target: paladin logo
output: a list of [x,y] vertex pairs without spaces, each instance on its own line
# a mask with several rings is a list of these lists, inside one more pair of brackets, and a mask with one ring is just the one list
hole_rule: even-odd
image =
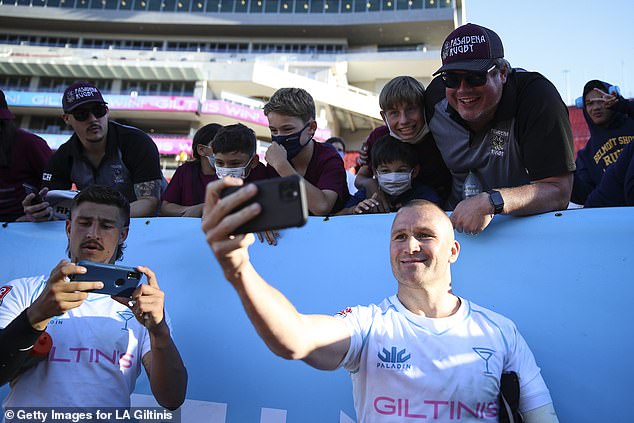
[[404,364],[411,358],[411,354],[407,354],[406,349],[403,349],[397,352],[397,347],[391,347],[391,350],[389,351],[384,347],[381,353],[380,351],[377,355],[381,362],[377,362],[377,368],[385,368],[401,370],[407,370],[411,368],[411,364]]
[[[58,325],[62,325],[65,320],[67,320],[67,318],[68,316],[65,314],[60,316],[55,316],[50,320],[48,324],[49,326]],[[62,316],[65,316],[66,318],[62,318]]]

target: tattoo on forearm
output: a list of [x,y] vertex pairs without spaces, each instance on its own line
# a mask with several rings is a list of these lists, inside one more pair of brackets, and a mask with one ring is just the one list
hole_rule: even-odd
[[137,199],[145,198],[147,197],[160,199],[161,191],[160,180],[153,180],[150,181],[134,184],[134,191]]

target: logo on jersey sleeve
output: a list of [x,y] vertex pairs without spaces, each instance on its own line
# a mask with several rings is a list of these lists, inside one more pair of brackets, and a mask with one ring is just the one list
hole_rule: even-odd
[[377,368],[384,368],[402,370],[408,370],[411,368],[411,364],[406,364],[406,362],[410,360],[411,354],[407,353],[405,348],[399,350],[398,347],[392,346],[390,350],[384,348],[377,355],[380,361],[381,362],[377,362]]
[[350,307],[348,307],[338,312],[337,313],[336,315],[338,316],[342,316],[344,317],[348,314],[352,313],[352,308]]
[[5,286],[0,287],[0,305],[2,305],[4,297],[11,291],[12,287],[12,286],[5,285]]

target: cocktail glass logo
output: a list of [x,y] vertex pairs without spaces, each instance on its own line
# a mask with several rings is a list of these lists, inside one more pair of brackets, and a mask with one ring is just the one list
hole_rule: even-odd
[[134,318],[134,314],[131,311],[127,310],[122,310],[124,311],[117,311],[117,314],[119,314],[121,318],[125,321],[125,325],[122,329],[121,327],[122,330],[127,330],[128,328],[128,321],[133,318]]
[[485,371],[484,373],[489,375],[492,374],[489,369],[489,360],[495,352],[496,351],[488,348],[478,347],[474,347],[473,349],[479,357],[483,359],[485,363]]

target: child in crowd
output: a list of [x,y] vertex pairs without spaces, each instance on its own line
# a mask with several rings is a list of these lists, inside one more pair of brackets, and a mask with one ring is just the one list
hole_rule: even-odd
[[234,124],[222,128],[213,139],[211,146],[214,153],[216,174],[218,178],[222,178],[226,176],[231,176],[243,179],[247,182],[258,180],[267,179],[266,167],[259,162],[259,158],[256,153],[257,141],[256,136],[253,130],[241,124]]
[[[259,161],[256,151],[257,140],[254,131],[242,124],[229,125],[224,127],[216,124],[211,124],[202,128],[196,133],[192,146],[195,160],[184,164],[178,168],[163,196],[162,215],[169,216],[201,217],[206,185],[213,180],[227,176],[239,177],[248,181],[253,181],[267,178],[266,167]],[[199,176],[194,179],[193,175]]]
[[[417,177],[420,171],[420,165],[417,160],[414,147],[409,144],[400,142],[389,135],[384,135],[374,143],[371,156],[374,178],[377,182],[380,194],[384,197],[388,204],[389,212],[397,211],[401,206],[414,199],[424,199],[440,205],[442,200],[431,187],[422,183]],[[366,198],[366,192],[362,189],[356,193],[341,214],[355,214],[378,213],[383,211],[377,199],[377,193],[373,194],[370,198]]]
[[210,182],[217,179],[213,161],[213,152],[210,146],[213,139],[222,126],[218,124],[212,123],[198,129],[192,141],[192,154],[194,159],[178,167],[165,191],[162,196],[161,215],[168,216],[201,217],[205,194],[206,185]]
[[[324,141],[333,147],[344,161],[344,169],[345,167],[345,155],[346,147],[344,141],[341,137],[332,137]],[[350,169],[346,169],[347,184],[348,190],[351,195],[356,194],[357,190],[356,186],[354,185],[355,181],[355,175]]]
[[[577,154],[573,187],[571,197],[571,201],[578,204],[583,204],[590,200],[589,205],[617,205],[610,201],[606,201],[606,184],[599,190],[608,168],[616,164],[618,158],[626,146],[634,140],[634,110],[627,106],[629,102],[618,93],[618,88],[600,80],[591,80],[584,85],[582,101],[578,106],[583,108],[583,113],[590,132],[590,137],[585,146]],[[622,191],[619,187],[618,192],[618,197],[622,197]]]
[[373,177],[375,173],[371,163],[372,151],[377,140],[387,134],[391,135],[393,141],[412,145],[414,149],[414,156],[421,168],[416,178],[423,184],[430,186],[444,199],[448,195],[451,185],[451,176],[427,127],[424,114],[424,106],[425,90],[422,84],[414,78],[407,76],[398,76],[389,81],[380,92],[379,98],[380,112],[385,124],[371,132],[361,149],[360,160],[360,167],[357,173],[355,184],[358,188],[364,188],[369,198],[376,194],[380,212],[388,212],[390,207],[387,199],[377,185],[377,180]]
[[[216,173],[219,178],[230,176],[243,179],[247,182],[265,179],[269,177],[265,166],[259,161],[259,157],[256,153],[257,141],[254,131],[242,124],[237,124],[223,127],[212,141],[212,147],[214,152]],[[270,245],[276,245],[281,234],[277,231],[268,231],[256,234],[260,242],[266,242]]]
[[283,88],[276,91],[264,107],[264,113],[267,117],[273,143],[266,152],[267,170],[270,177],[300,175],[305,179],[308,208],[312,215],[325,216],[339,211],[343,206],[349,197],[343,160],[332,147],[313,141],[317,127],[314,100],[308,92],[299,88]]

